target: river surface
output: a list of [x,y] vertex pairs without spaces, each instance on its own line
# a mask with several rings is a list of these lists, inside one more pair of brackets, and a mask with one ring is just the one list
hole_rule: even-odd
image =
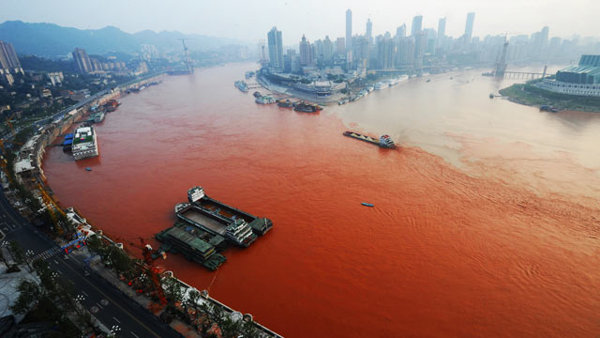
[[[458,72],[412,79],[351,104],[328,107],[319,114],[306,114],[272,106],[255,105],[252,95],[239,92],[232,84],[255,65],[234,64],[197,71],[193,76],[167,77],[162,84],[122,98],[122,105],[97,128],[101,157],[75,162],[58,147],[48,147],[43,170],[62,205],[77,207],[92,223],[120,242],[136,242],[140,236],[158,247],[152,236],[174,223],[173,205],[186,199],[186,189],[199,184],[212,197],[256,215],[272,218],[275,228],[249,248],[226,250],[227,262],[213,273],[172,254],[162,264],[182,279],[240,311],[252,313],[257,321],[288,337],[494,336],[597,336],[600,332],[600,115],[567,112],[549,114],[488,95],[509,84],[480,76],[481,71]],[[341,135],[347,128],[374,134],[388,133],[403,147],[388,151]],[[361,207],[361,201],[375,204],[374,208]]]

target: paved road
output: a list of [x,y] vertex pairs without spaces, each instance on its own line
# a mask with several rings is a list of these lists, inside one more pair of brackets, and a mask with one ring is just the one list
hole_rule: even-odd
[[118,336],[123,337],[181,337],[181,335],[159,320],[147,310],[139,305],[92,271],[88,277],[84,275],[84,263],[74,256],[64,254],[56,244],[36,229],[11,207],[3,193],[0,193],[0,229],[6,237],[1,242],[13,240],[18,242],[31,257],[45,259],[59,275],[71,281],[74,285],[81,304],[91,312],[101,322]]

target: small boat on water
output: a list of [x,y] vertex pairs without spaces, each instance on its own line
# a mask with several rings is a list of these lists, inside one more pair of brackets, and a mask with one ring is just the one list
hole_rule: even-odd
[[313,104],[305,102],[296,102],[294,106],[294,110],[298,112],[302,112],[311,113],[317,112],[323,109],[322,107],[316,104]]
[[245,93],[248,92],[248,88],[246,82],[244,81],[235,81],[234,83],[235,87],[239,89],[241,91]]
[[288,99],[282,100],[284,99],[279,99],[281,100],[277,100],[277,104],[279,107],[286,108],[292,108],[294,107],[294,103]]
[[255,99],[255,102],[259,104],[271,104],[276,102],[276,101],[273,97],[267,96],[262,96]]
[[360,203],[364,206],[369,207],[374,207],[374,204],[369,203],[365,202]]

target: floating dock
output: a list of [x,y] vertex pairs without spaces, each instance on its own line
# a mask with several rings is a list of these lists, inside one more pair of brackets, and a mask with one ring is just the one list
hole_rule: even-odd
[[205,232],[199,231],[193,226],[178,222],[174,226],[159,233],[155,236],[159,241],[165,243],[160,249],[164,251],[169,251],[173,253],[182,253],[186,259],[197,262],[213,272],[215,270],[226,261],[225,256],[217,253],[217,249],[222,245],[224,238],[220,236],[208,236]]
[[159,233],[154,237],[162,243],[161,250],[182,254],[188,259],[199,263],[211,270],[215,270],[227,259],[219,253],[232,245],[247,248],[260,236],[262,236],[272,228],[272,220],[255,216],[206,196],[202,187],[195,187],[188,190],[188,203],[180,203],[175,206],[175,212],[178,219],[174,226]]

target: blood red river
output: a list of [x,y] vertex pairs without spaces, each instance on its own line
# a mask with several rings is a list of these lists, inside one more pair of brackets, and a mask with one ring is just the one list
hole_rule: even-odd
[[[571,112],[547,113],[488,95],[509,84],[480,76],[480,71],[455,72],[406,80],[397,86],[374,92],[360,101],[341,106],[330,106],[318,114],[299,113],[272,105],[255,105],[252,95],[239,92],[233,85],[254,64],[231,64],[197,71],[193,76],[166,77],[161,84],[121,98],[122,105],[97,127],[100,157],[76,162],[58,147],[48,147],[43,166],[48,182],[63,206],[75,206],[90,222],[112,237],[126,243],[142,237],[158,248],[153,235],[174,223],[173,205],[186,200],[187,189],[200,184],[209,196],[256,215],[272,218],[275,228],[247,249],[226,250],[227,262],[213,273],[173,253],[161,264],[175,275],[243,313],[252,313],[257,321],[288,337],[457,336],[598,336],[600,329],[600,115]],[[350,128],[377,136],[387,132],[402,147],[388,151],[341,135]],[[363,207],[360,202],[374,203],[374,208]]]

